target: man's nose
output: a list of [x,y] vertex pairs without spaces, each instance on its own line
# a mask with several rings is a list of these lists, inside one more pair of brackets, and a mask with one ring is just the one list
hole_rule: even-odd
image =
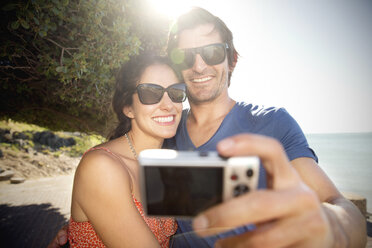
[[200,55],[201,54],[196,54],[195,56],[195,60],[194,64],[192,68],[193,70],[199,73],[202,73],[207,66],[207,65],[203,59]]

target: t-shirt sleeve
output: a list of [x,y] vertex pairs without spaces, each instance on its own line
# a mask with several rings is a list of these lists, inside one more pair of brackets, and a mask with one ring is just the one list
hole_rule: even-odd
[[289,159],[289,160],[293,160],[300,157],[308,157],[313,158],[318,163],[318,159],[315,153],[309,146],[305,136],[303,132],[300,127],[296,121],[284,108],[280,108],[277,112],[276,123],[274,127],[274,132],[275,136],[283,145]]

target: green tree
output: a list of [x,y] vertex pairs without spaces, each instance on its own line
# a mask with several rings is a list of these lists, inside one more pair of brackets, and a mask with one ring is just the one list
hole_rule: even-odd
[[76,130],[88,132],[97,132],[104,135],[114,121],[111,110],[111,97],[113,92],[115,71],[132,56],[146,49],[161,50],[165,43],[168,26],[168,21],[151,15],[149,10],[143,1],[124,0],[30,0],[18,2],[11,1],[3,6],[1,11],[0,64],[0,114],[2,118],[10,118],[47,127],[56,130]]

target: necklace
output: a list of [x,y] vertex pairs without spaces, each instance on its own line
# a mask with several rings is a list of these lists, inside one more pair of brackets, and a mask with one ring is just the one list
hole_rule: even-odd
[[124,135],[128,143],[133,154],[135,159],[137,160],[137,154],[133,145],[128,135],[127,134],[127,133]]

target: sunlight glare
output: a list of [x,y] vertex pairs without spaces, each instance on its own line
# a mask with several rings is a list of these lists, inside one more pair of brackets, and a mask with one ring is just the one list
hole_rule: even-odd
[[163,0],[147,0],[148,4],[154,9],[156,13],[163,15],[168,18],[173,20],[174,19],[191,7],[190,2],[191,1],[183,1]]
[[196,0],[181,0],[177,1],[171,0],[147,0],[147,3],[154,9],[156,13],[163,15],[168,18],[172,20],[176,19],[177,17],[183,13],[187,12],[191,7],[196,6],[203,7],[216,5],[213,0],[202,0],[204,1]]

